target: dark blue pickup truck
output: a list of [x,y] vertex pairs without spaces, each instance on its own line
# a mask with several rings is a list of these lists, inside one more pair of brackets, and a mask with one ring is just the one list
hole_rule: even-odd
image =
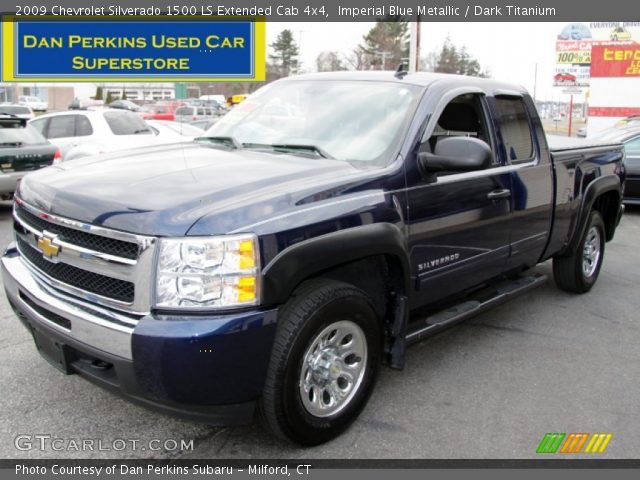
[[383,72],[354,72],[304,76],[273,82],[252,95],[193,143],[142,149],[60,164],[26,176],[16,194],[14,211],[15,243],[8,247],[1,264],[7,297],[44,357],[67,374],[75,373],[140,403],[211,424],[249,423],[258,410],[268,428],[279,436],[305,445],[321,443],[339,434],[358,416],[372,391],[380,364],[403,368],[406,346],[543,283],[546,277],[526,271],[551,257],[557,286],[575,294],[589,291],[598,277],[606,242],[612,239],[620,219],[624,178],[622,146],[615,144],[550,148],[531,98],[522,88],[489,80],[444,75]]

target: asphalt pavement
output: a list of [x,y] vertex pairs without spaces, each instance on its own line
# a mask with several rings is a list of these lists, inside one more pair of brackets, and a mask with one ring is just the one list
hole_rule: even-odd
[[[640,447],[638,416],[640,412],[640,293],[640,210],[627,209],[614,241],[607,245],[604,264],[598,283],[588,295],[571,295],[555,289],[550,262],[536,268],[549,276],[548,284],[409,349],[406,370],[399,372],[384,368],[369,404],[355,424],[338,439],[316,448],[302,449],[273,439],[256,424],[238,428],[215,428],[183,421],[135,406],[75,376],[64,376],[39,357],[30,335],[13,315],[3,294],[0,303],[0,458],[247,458],[299,459],[312,458],[537,458],[536,448],[546,432],[605,432],[613,435],[604,454],[578,456],[593,458],[637,458]],[[11,205],[0,201],[0,246],[11,242]],[[78,451],[86,439],[93,440],[94,450]],[[185,441],[187,448],[192,441],[193,449],[179,450],[173,442]],[[49,447],[45,451],[37,448],[41,441]],[[60,440],[52,448],[52,438]]]

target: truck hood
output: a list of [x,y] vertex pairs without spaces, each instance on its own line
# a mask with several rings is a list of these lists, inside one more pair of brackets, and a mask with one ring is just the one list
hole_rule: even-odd
[[194,142],[143,148],[66,162],[27,175],[21,183],[19,195],[22,200],[44,211],[92,224],[139,234],[165,236],[184,236],[200,218],[218,216],[215,230],[207,234],[223,234],[263,220],[295,205],[299,200],[331,186],[362,175],[363,171],[346,162],[242,150],[227,151],[214,146]]

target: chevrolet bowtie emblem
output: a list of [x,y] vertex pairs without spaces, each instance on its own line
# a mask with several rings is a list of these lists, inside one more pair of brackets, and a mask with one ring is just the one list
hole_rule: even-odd
[[54,244],[53,239],[43,236],[38,239],[37,246],[41,251],[44,257],[51,259],[55,257],[59,254],[60,247]]

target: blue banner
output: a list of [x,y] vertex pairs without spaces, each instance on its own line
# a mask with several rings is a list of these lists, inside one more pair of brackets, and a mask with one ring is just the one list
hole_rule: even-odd
[[172,80],[187,81],[208,80],[264,80],[264,24],[253,19],[185,21],[176,20],[98,21],[71,21],[13,20],[3,19],[2,80],[7,81],[127,81],[136,80],[153,81]]

